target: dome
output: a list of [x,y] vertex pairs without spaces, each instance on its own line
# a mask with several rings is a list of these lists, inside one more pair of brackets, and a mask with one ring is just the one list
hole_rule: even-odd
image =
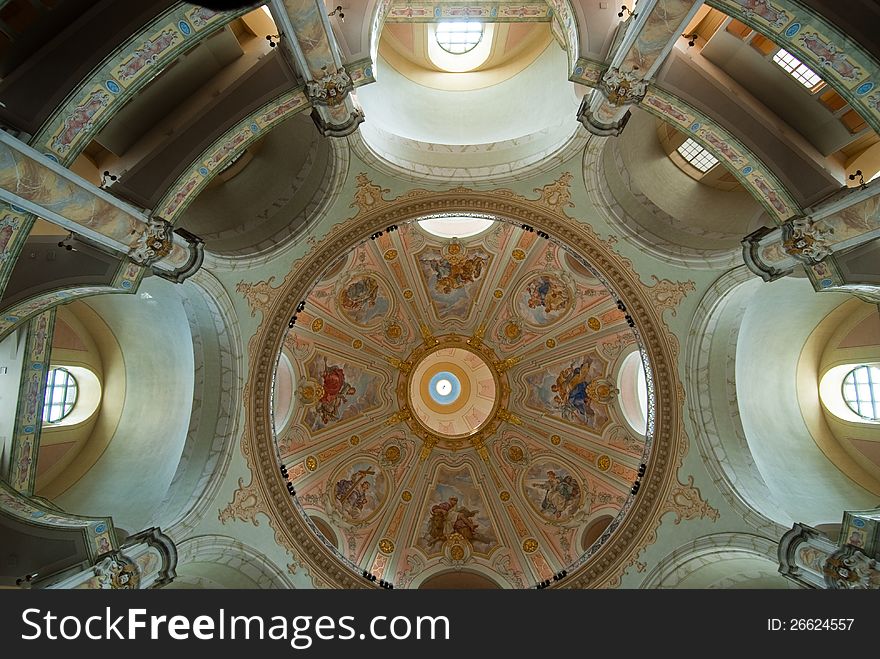
[[[290,423],[274,431],[277,454],[295,491],[299,513],[313,522],[312,531],[335,550],[338,560],[355,569],[396,575],[396,587],[419,587],[422,581],[463,568],[505,588],[527,587],[595,552],[611,535],[628,508],[632,485],[649,453],[645,435],[637,435],[627,423],[618,400],[617,371],[639,339],[609,287],[581,257],[514,224],[496,220],[487,231],[462,239],[428,232],[417,222],[406,223],[379,239],[363,242],[330,266],[306,296],[303,311],[283,338],[276,378],[288,379],[287,364],[292,365],[295,382]],[[609,529],[597,537],[596,520]]]

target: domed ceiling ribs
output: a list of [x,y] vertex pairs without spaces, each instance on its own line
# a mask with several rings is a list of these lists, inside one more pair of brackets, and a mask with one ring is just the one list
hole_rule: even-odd
[[[442,242],[410,224],[360,246],[313,289],[293,331],[285,337],[284,349],[296,369],[298,408],[290,425],[277,437],[281,461],[289,465],[304,461],[306,473],[292,480],[306,511],[328,518],[341,532],[343,554],[363,568],[388,578],[414,554],[427,565],[471,554],[473,563],[503,579],[494,563],[502,555],[519,582],[534,583],[564,569],[580,552],[578,532],[599,512],[616,514],[636,478],[645,442],[624,432],[613,406],[612,363],[634,337],[615,301],[592,273],[536,234],[499,222],[486,236]],[[487,379],[476,384],[495,395],[481,416],[477,405],[447,416],[462,421],[461,427],[421,403],[408,384],[432,353],[461,364],[486,364]]]
[[[630,266],[606,253],[588,227],[563,220],[562,209],[571,206],[567,173],[556,182],[539,189],[539,201],[529,201],[504,190],[479,194],[459,188],[449,193],[412,192],[393,202],[364,176],[358,177],[357,216],[331,234],[292,270],[281,287],[240,285],[240,290],[268,321],[253,339],[264,371],[252,372],[249,389],[253,397],[245,452],[260,466],[252,485],[240,488],[241,497],[255,495],[254,511],[265,508],[280,540],[332,585],[357,585],[364,569],[401,587],[414,586],[437,572],[465,566],[506,587],[528,587],[571,567],[570,585],[600,584],[617,578],[634,546],[652,536],[657,497],[665,498],[682,445],[670,436],[678,432],[677,407],[654,314],[682,299],[665,279],[656,286],[657,305],[642,305]],[[449,358],[460,351],[490,369],[499,404],[488,424],[477,419],[470,434],[418,424],[403,392],[424,359]],[[630,495],[647,444],[629,430],[615,404],[614,368],[636,340],[627,318],[631,313],[645,338],[659,404],[649,466],[638,497]],[[439,239],[406,221],[429,212],[475,212],[513,219],[469,239]],[[295,409],[288,425],[274,430],[268,425],[270,374],[280,348],[295,370]],[[581,539],[591,519],[612,517],[623,511],[588,553]],[[537,231],[519,228],[525,221],[545,227],[577,248],[577,258]],[[581,258],[590,258],[627,303],[620,303]],[[317,527],[332,529],[334,538],[326,541]],[[283,329],[293,310],[296,320],[290,332]],[[279,487],[286,479],[296,496]],[[284,467],[278,482],[278,459]]]

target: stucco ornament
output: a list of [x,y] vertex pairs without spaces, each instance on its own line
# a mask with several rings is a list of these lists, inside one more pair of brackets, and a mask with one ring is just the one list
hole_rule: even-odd
[[332,107],[341,104],[353,86],[352,80],[345,70],[341,68],[334,72],[327,73],[324,66],[325,75],[316,80],[306,82],[306,91],[310,101],[314,104],[326,105]]
[[783,225],[783,247],[786,253],[802,261],[809,263],[820,261],[833,252],[828,238],[833,234],[833,229],[822,229],[809,218],[797,218]]
[[167,221],[161,218],[151,218],[144,231],[138,238],[134,247],[130,250],[128,255],[131,260],[140,265],[150,265],[167,255],[170,251],[173,243],[172,225]]
[[613,105],[620,106],[637,104],[645,97],[649,83],[641,78],[639,73],[635,71],[621,71],[617,68],[611,67],[604,73],[601,80],[600,87],[604,94]]
[[880,570],[877,565],[877,561],[867,556],[860,550],[850,545],[846,545],[827,558],[823,568],[826,585],[831,589],[880,589]]

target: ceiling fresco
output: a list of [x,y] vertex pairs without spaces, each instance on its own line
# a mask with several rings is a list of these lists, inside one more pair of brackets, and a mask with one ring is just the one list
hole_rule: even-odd
[[530,587],[557,574],[600,546],[613,533],[601,531],[624,510],[641,464],[647,460],[646,439],[631,430],[618,402],[617,373],[625,356],[638,347],[636,336],[613,294],[591,269],[557,245],[515,225],[496,221],[484,232],[462,239],[434,236],[412,222],[362,243],[330,265],[306,298],[304,308],[281,342],[283,396],[275,395],[275,446],[297,496],[298,508],[346,563],[403,587],[414,587],[440,573],[462,571],[481,574],[502,588]]

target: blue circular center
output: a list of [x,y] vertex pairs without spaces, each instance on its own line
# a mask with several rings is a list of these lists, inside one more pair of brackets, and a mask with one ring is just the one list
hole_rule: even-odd
[[448,371],[440,371],[430,379],[428,388],[430,397],[438,404],[447,405],[454,403],[458,398],[460,394],[461,386],[457,377]]

